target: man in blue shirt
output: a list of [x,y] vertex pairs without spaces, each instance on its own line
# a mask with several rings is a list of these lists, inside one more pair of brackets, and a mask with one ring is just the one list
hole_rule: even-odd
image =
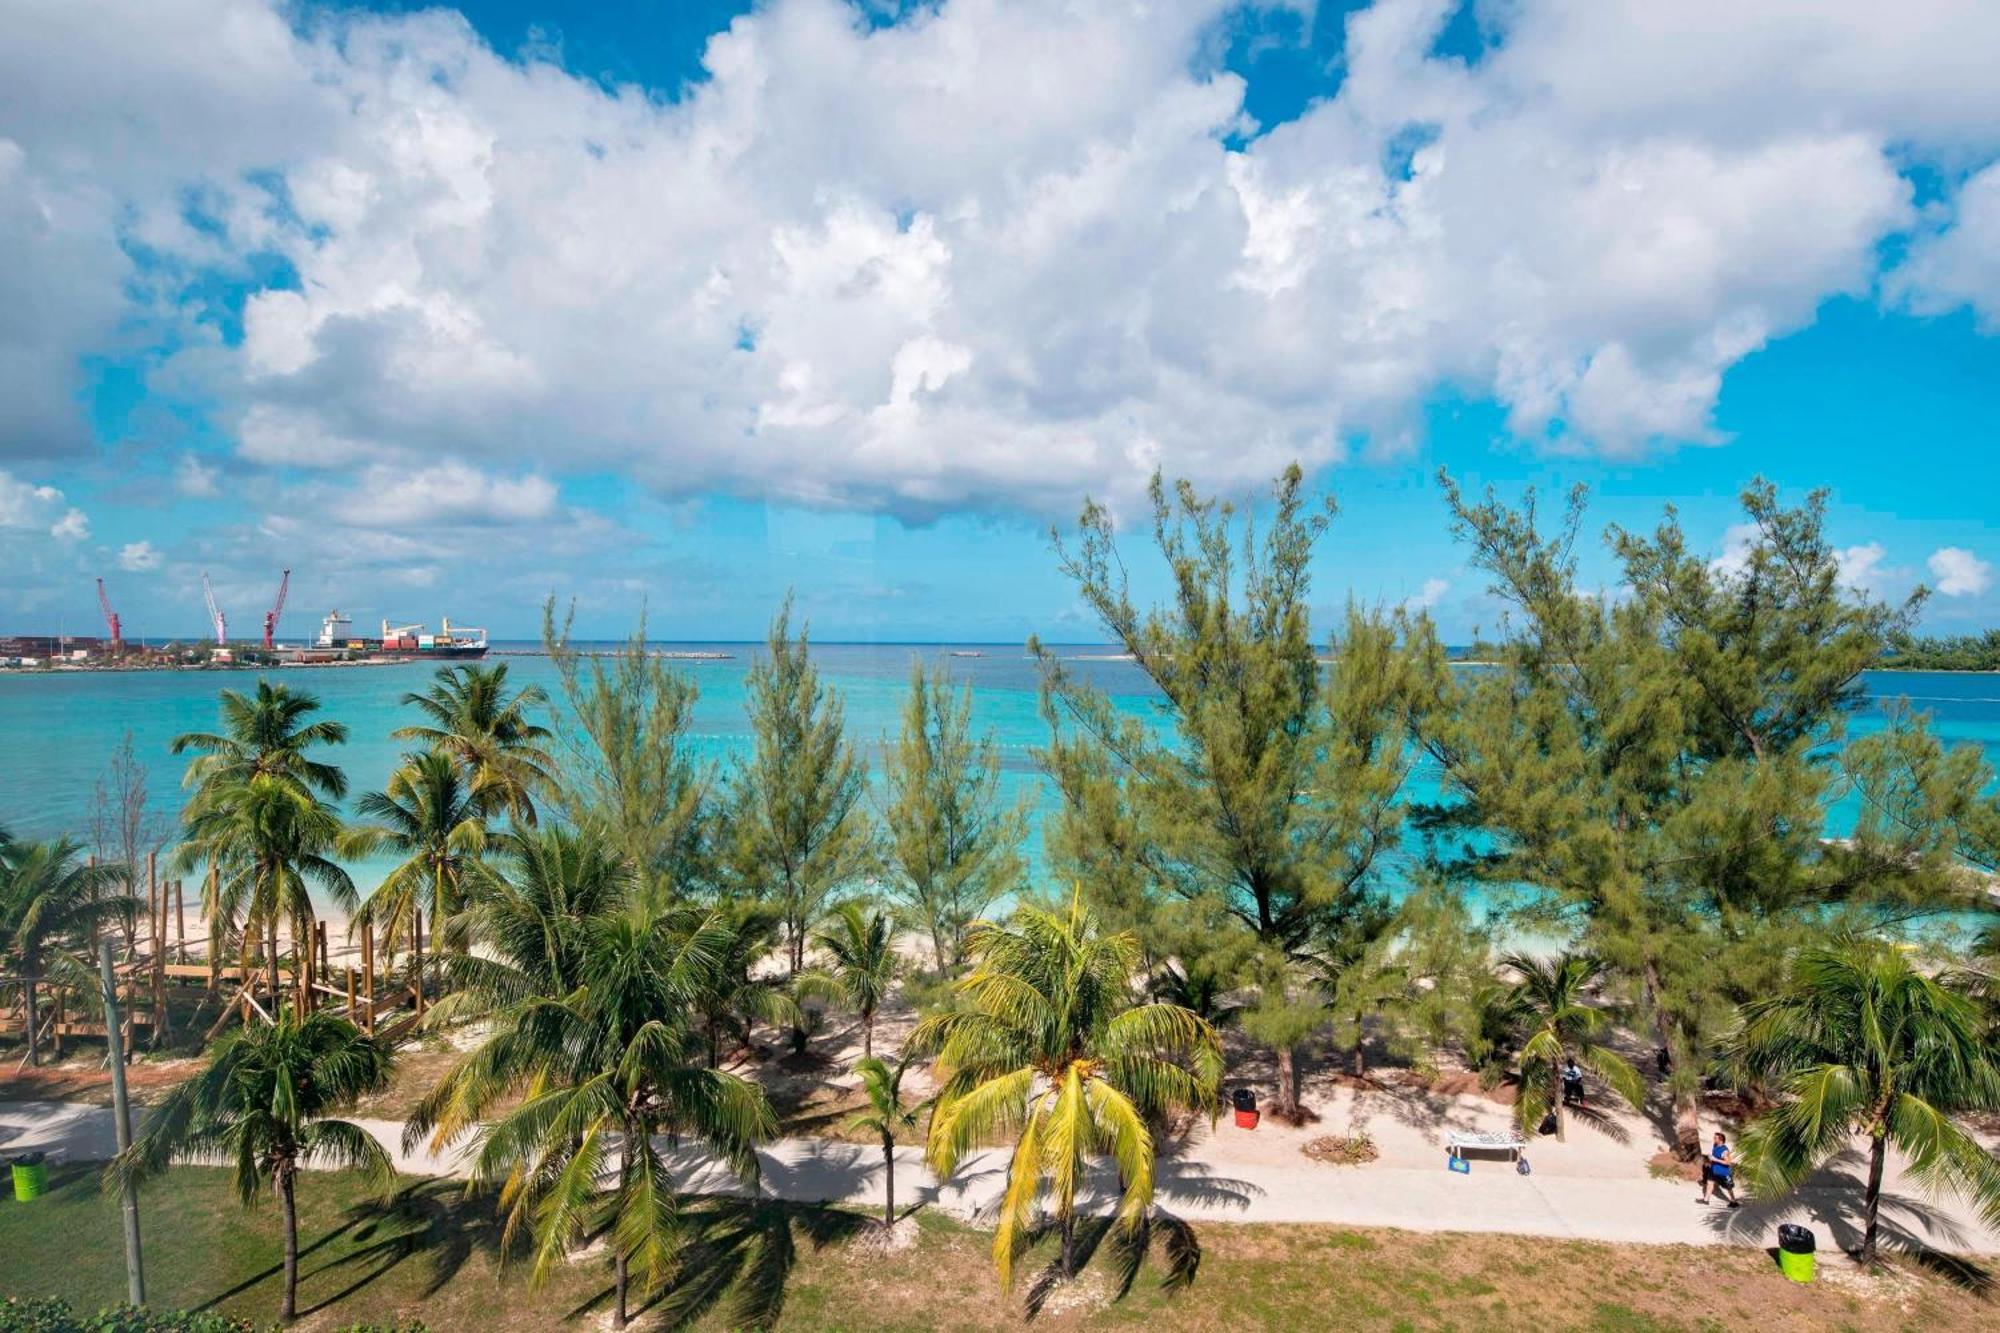
[[1735,1160],[1724,1133],[1718,1131],[1715,1135],[1712,1147],[1704,1166],[1700,1203],[1710,1203],[1710,1191],[1712,1186],[1719,1197],[1726,1196],[1729,1208],[1739,1207],[1733,1183]]

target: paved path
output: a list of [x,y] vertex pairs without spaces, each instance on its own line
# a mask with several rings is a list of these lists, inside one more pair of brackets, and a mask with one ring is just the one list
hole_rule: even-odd
[[[1476,1161],[1469,1176],[1446,1171],[1441,1151],[1428,1166],[1376,1162],[1360,1169],[1323,1166],[1292,1154],[1272,1155],[1264,1138],[1255,1147],[1267,1160],[1227,1161],[1233,1146],[1226,1127],[1159,1163],[1157,1204],[1189,1220],[1324,1223],[1431,1231],[1476,1231],[1645,1243],[1772,1245],[1777,1221],[1801,1220],[1819,1232],[1823,1243],[1849,1247],[1859,1241],[1860,1159],[1848,1160],[1779,1206],[1749,1203],[1737,1210],[1697,1204],[1695,1184],[1652,1179],[1633,1161],[1630,1175],[1564,1174],[1558,1145],[1539,1143],[1529,1155],[1555,1164],[1522,1177],[1503,1158]],[[881,1205],[880,1149],[819,1139],[780,1139],[760,1153],[762,1192],[795,1201]],[[42,1148],[69,1160],[100,1160],[111,1156],[115,1142],[110,1111],[73,1102],[0,1102],[0,1155]],[[1928,1205],[1893,1171],[1885,1194],[1883,1221],[1891,1240],[1960,1252],[2000,1255],[2000,1237],[1956,1199]],[[1004,1184],[1005,1155],[993,1150],[971,1157],[952,1180],[938,1186],[913,1149],[898,1153],[899,1200],[923,1201],[975,1220],[995,1204]],[[401,1171],[424,1175],[462,1175],[461,1153],[402,1152],[399,1122],[359,1121],[392,1152]],[[686,1189],[723,1192],[745,1188],[699,1154],[688,1152],[676,1164]]]

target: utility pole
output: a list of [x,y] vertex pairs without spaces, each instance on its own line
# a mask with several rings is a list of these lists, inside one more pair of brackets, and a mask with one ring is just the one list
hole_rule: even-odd
[[[120,1029],[111,940],[105,937],[100,942],[99,962],[103,988],[107,1046],[110,1061],[117,1149],[122,1157],[131,1147],[130,1109],[126,1085],[123,1043]],[[134,1306],[144,1306],[145,1295],[136,1187],[128,1172],[120,1172],[125,1255],[128,1281],[128,1302]]]

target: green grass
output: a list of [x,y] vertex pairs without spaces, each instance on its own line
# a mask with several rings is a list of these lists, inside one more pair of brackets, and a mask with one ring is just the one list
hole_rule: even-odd
[[[2000,1306],[1938,1277],[1900,1268],[1893,1280],[1798,1287],[1782,1280],[1763,1251],[1624,1246],[1462,1234],[1433,1235],[1320,1226],[1202,1225],[1200,1271],[1187,1291],[1166,1291],[1160,1246],[1119,1296],[1113,1245],[1102,1246],[1077,1287],[1054,1293],[1033,1326],[1175,1329],[1339,1327],[1418,1330],[1587,1328],[1619,1333],[1754,1327],[1762,1333],[1847,1326],[1945,1332],[2000,1324]],[[840,1208],[702,1201],[692,1208],[694,1243],[680,1279],[646,1314],[639,1326],[737,1327],[766,1322],[788,1329],[1020,1328],[1024,1303],[1053,1251],[1047,1243],[1034,1250],[1013,1293],[999,1291],[988,1252],[990,1236],[937,1213],[919,1214],[916,1245],[884,1254],[858,1244],[871,1222]],[[373,1199],[348,1178],[309,1174],[300,1180],[304,1328],[420,1317],[436,1330],[597,1329],[610,1288],[603,1258],[581,1258],[539,1291],[528,1290],[526,1264],[502,1265],[492,1211],[446,1182],[412,1181],[389,1203]],[[276,1208],[239,1209],[225,1171],[185,1168],[142,1196],[149,1293],[157,1306],[209,1307],[262,1322],[276,1313],[279,1242]],[[0,1292],[61,1296],[83,1311],[117,1303],[125,1294],[117,1203],[97,1189],[94,1171],[70,1166],[56,1173],[51,1194],[33,1205],[0,1202]]]

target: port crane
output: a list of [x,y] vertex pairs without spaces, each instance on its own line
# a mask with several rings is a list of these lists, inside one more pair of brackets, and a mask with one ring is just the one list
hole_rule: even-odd
[[264,617],[262,647],[268,651],[274,649],[274,637],[280,616],[284,608],[287,596],[289,580],[289,569],[285,569],[282,574],[280,586],[273,605]]
[[96,580],[96,587],[102,613],[108,628],[110,644],[109,651],[113,656],[122,653],[122,633],[121,620],[109,601],[103,579],[99,576]]
[[202,581],[207,610],[211,619],[216,644],[218,648],[226,647],[227,641],[225,616],[218,606],[210,582],[209,576],[205,571],[202,576]]

